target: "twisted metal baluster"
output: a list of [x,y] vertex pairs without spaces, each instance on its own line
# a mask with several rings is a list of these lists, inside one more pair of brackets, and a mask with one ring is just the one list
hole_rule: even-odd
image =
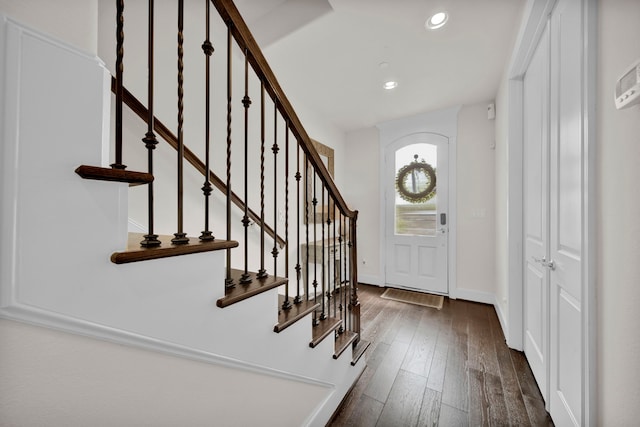
[[[154,127],[154,116],[153,107],[154,101],[153,97],[154,79],[154,15],[154,0],[149,0],[148,5],[148,88],[148,126],[147,131],[142,141],[144,142],[148,152],[148,173],[153,175],[153,152],[158,142],[156,136],[153,131]],[[154,234],[154,193],[153,180],[147,184],[148,186],[148,232],[139,244],[144,247],[158,247],[161,243],[157,234]]]
[[125,169],[126,165],[122,164],[123,125],[123,68],[124,46],[124,0],[118,0],[116,4],[117,14],[116,39],[116,80],[115,131],[115,162],[110,165],[112,169]]
[[[289,238],[288,232],[289,224],[289,151],[289,124],[287,121],[285,128],[286,133],[285,134],[285,277],[289,278],[289,244],[288,246]],[[289,298],[289,282],[285,286],[285,299],[282,305],[282,310],[288,310],[293,307]]]
[[178,184],[177,195],[177,230],[172,241],[173,244],[185,244],[189,243],[189,239],[183,231],[183,173],[184,145],[183,132],[184,90],[183,86],[184,80],[183,72],[184,68],[184,64],[183,60],[184,52],[183,46],[184,42],[183,32],[184,26],[184,0],[179,0],[178,5],[178,100],[178,142],[177,165]]
[[205,57],[205,180],[202,189],[204,197],[204,228],[199,238],[202,241],[213,241],[215,238],[209,228],[209,208],[210,198],[212,191],[212,186],[210,180],[210,80],[211,76],[210,67],[210,60],[214,50],[213,46],[210,40],[210,0],[205,0],[206,8],[205,40],[201,46]]
[[244,215],[242,221],[244,229],[244,271],[240,279],[240,284],[248,284],[252,282],[251,276],[248,271],[248,228],[251,222],[248,215],[248,132],[248,112],[251,104],[251,100],[248,94],[248,51],[245,47],[245,72],[244,76],[245,90],[245,94],[242,100],[242,103],[244,107],[244,197],[245,201],[244,206]]
[[[231,28],[232,24],[228,22],[227,41],[227,142],[226,165],[226,215],[227,221],[226,236],[227,240],[231,240],[231,156],[232,130],[231,126],[232,122],[232,35]],[[235,286],[231,277],[231,250],[227,248],[226,257],[226,272],[225,287],[230,288]]]
[[258,278],[266,278],[268,275],[266,271],[264,262],[265,244],[265,228],[264,224],[265,210],[265,203],[264,199],[265,189],[265,141],[265,92],[264,83],[261,81],[261,139],[260,162],[260,203],[261,207],[260,214],[261,221],[260,244],[260,268],[257,275]]

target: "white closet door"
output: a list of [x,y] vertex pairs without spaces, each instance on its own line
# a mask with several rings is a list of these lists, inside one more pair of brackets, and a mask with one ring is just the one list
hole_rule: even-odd
[[548,171],[549,159],[549,136],[548,131],[549,101],[548,97],[549,65],[549,46],[548,29],[546,29],[536,49],[524,78],[524,240],[525,244],[524,263],[524,351],[542,395],[546,400],[548,387],[548,363],[549,347],[548,343],[549,297],[549,271],[545,266],[548,249],[549,231],[549,208],[548,197],[549,175]]

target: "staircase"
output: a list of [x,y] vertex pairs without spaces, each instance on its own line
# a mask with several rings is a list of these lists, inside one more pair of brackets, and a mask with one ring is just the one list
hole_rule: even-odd
[[[1,316],[9,318],[290,381],[292,400],[298,387],[310,386],[323,390],[321,399],[312,403],[303,424],[324,425],[365,367],[362,356],[368,344],[360,339],[360,305],[357,297],[356,238],[357,212],[350,211],[232,1],[215,0],[198,10],[178,1],[178,34],[182,34],[185,16],[191,25],[196,16],[206,16],[207,41],[203,45],[207,93],[221,94],[211,75],[224,75],[226,104],[221,118],[208,95],[202,113],[195,107],[181,111],[189,98],[178,98],[178,125],[174,135],[165,120],[166,103],[151,103],[161,96],[152,78],[139,79],[134,68],[129,81],[122,71],[123,55],[117,55],[115,72],[109,72],[101,61],[5,19],[2,34],[8,44],[2,61],[9,66],[2,93],[6,100],[3,124],[12,138],[4,146],[3,254]],[[127,233],[127,219],[146,203],[147,233]],[[191,152],[184,137],[200,126],[207,129]],[[140,12],[140,2],[133,2],[131,15],[125,15],[124,2],[117,1],[116,22]],[[301,247],[315,242],[321,246],[321,259],[302,255]],[[242,91],[235,96],[233,62],[239,63]],[[236,408],[234,421],[242,420],[242,403],[230,399],[221,405]],[[325,262],[329,241],[338,242],[335,262]],[[179,54],[189,49],[179,45],[178,73],[189,62]],[[175,192],[161,189],[173,172]],[[127,50],[119,26],[116,51]],[[148,88],[147,104],[143,105],[134,94]],[[114,142],[109,137],[108,124],[115,117]],[[210,25],[227,36],[216,42]],[[208,63],[217,50],[225,61]],[[197,125],[186,125],[191,114],[198,114]],[[144,12],[151,22],[164,14]],[[72,82],[74,90],[68,92],[60,82]],[[44,128],[55,144],[41,136]],[[201,233],[190,233],[196,227],[205,228]],[[283,402],[283,413],[291,402]]]

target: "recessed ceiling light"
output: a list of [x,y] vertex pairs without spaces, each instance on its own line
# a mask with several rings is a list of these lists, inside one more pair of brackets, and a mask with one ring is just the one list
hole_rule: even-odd
[[448,14],[445,12],[439,12],[434,14],[426,21],[425,26],[428,29],[434,30],[440,28],[445,25],[448,19]]
[[389,90],[396,88],[398,85],[399,84],[395,81],[388,81],[383,84],[384,89]]

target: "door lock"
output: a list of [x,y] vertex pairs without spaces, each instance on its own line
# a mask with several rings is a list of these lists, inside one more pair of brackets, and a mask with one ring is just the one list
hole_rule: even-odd
[[556,264],[554,260],[549,260],[548,262],[544,256],[540,259],[535,257],[532,257],[535,262],[539,263],[543,266],[553,271],[556,269]]

